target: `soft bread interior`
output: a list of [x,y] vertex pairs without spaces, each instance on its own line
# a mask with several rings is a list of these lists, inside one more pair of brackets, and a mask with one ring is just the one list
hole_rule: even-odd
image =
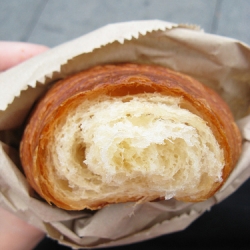
[[204,196],[213,188],[214,182],[221,182],[224,163],[224,154],[211,130],[204,120],[183,107],[181,98],[153,93],[140,94],[120,97],[112,97],[104,95],[95,100],[86,100],[76,107],[72,104],[72,110],[68,110],[67,115],[59,118],[54,124],[54,130],[47,145],[48,155],[44,164],[47,165],[49,182],[53,183],[54,192],[74,202],[81,201],[85,202],[87,208],[96,204],[120,202],[124,200],[136,200],[145,199],[150,200],[161,197],[166,199],[188,197]]

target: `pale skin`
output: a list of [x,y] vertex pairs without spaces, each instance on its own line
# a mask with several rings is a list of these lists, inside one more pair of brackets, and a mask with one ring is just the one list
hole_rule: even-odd
[[[34,248],[45,236],[44,232],[29,224],[20,219],[13,214],[6,210],[0,207],[0,249],[17,250],[30,250]],[[30,58],[47,50],[48,48],[44,46],[40,45],[26,43],[16,42],[0,42],[0,73]]]

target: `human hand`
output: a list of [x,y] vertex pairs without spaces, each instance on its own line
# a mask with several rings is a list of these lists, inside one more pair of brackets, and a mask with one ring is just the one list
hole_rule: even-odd
[[[20,219],[13,214],[0,207],[0,249],[17,250],[26,250],[33,249],[41,240],[44,236],[44,232],[25,222]],[[26,43],[16,42],[0,42],[0,72],[8,69],[34,56],[47,50],[48,48],[44,46]]]
[[0,41],[0,72],[12,67],[34,56],[47,50],[48,49],[46,46],[27,43],[17,42],[10,42]]

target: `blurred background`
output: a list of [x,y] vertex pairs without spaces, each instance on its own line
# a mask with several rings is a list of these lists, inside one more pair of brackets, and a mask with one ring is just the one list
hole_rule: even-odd
[[[206,32],[237,39],[250,45],[250,1],[246,0],[143,0],[37,0],[0,0],[0,40],[11,41],[19,41],[43,44],[52,47],[82,35],[110,23],[135,20],[158,19],[176,23],[193,24],[198,25]],[[115,250],[140,249],[250,249],[249,237],[250,227],[250,181],[248,181],[235,193],[220,204],[215,206],[183,231],[144,242],[126,246],[111,248]],[[58,245],[55,241],[45,238],[34,250],[51,249],[70,249],[67,247]]]
[[116,0],[45,0],[0,0],[0,40],[24,41],[43,44],[52,47],[82,35],[100,27],[110,23],[134,20],[157,19],[178,23],[182,23],[195,24],[201,27],[206,32],[235,38],[250,44],[250,34],[249,30],[250,16],[250,1],[246,0],[211,0],[207,1],[197,0],[124,0],[120,1]]

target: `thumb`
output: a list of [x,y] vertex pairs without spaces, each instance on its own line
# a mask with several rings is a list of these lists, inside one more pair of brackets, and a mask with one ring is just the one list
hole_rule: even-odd
[[0,41],[0,72],[12,67],[34,56],[47,50],[48,50],[48,47],[41,45],[27,43],[19,42],[10,42]]

